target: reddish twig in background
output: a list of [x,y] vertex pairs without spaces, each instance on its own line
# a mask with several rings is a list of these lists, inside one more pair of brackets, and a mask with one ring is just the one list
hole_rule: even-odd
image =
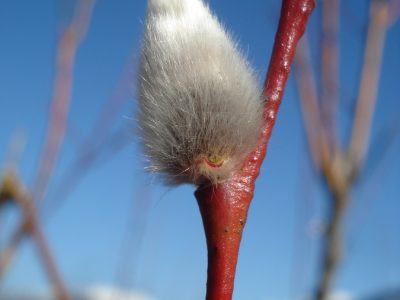
[[98,144],[93,144],[83,153],[79,152],[76,158],[65,172],[60,182],[56,187],[54,192],[50,196],[52,200],[48,201],[47,205],[42,205],[41,210],[42,216],[45,222],[56,213],[64,204],[70,194],[74,189],[89,172],[95,168],[108,161],[107,158],[112,157],[122,150],[131,143],[131,128],[127,126],[123,126],[116,131],[117,132],[110,133]]
[[[7,270],[10,265],[13,261],[19,246],[24,238],[30,234],[26,230],[25,221],[22,221],[14,231],[5,249],[0,252],[0,279]],[[85,167],[84,169],[88,171],[98,156],[101,149],[102,151],[109,150],[108,156],[116,153],[128,144],[128,139],[122,137],[126,135],[124,132],[120,131],[110,137],[107,141],[107,145],[111,145],[112,149],[108,149],[102,145],[98,148],[93,149],[93,159],[88,159],[82,162]],[[71,189],[61,189],[66,193],[62,194],[57,194],[56,202],[49,202],[53,205],[46,210],[47,214],[41,217],[42,222],[48,221],[47,218],[51,216],[62,204],[68,194],[83,175],[83,173],[73,173],[77,177],[69,176],[63,183]],[[2,207],[2,198],[0,194],[0,210]]]
[[56,71],[54,89],[51,104],[51,108],[44,146],[41,156],[39,165],[32,191],[29,195],[23,191],[22,185],[15,176],[15,180],[11,181],[18,191],[9,196],[18,206],[22,212],[22,219],[20,224],[13,234],[5,250],[1,253],[0,262],[0,274],[3,274],[12,261],[20,243],[25,236],[31,236],[37,247],[38,253],[42,260],[43,264],[54,287],[56,299],[64,300],[71,299],[66,289],[52,257],[41,229],[39,220],[36,209],[38,204],[43,198],[54,168],[63,142],[66,126],[72,89],[73,75],[73,69],[76,52],[85,35],[90,23],[94,0],[79,0],[77,3],[75,14],[70,24],[63,33],[57,46]]
[[217,186],[200,186],[195,193],[202,217],[207,241],[208,255],[208,261],[207,300],[228,300],[232,299],[235,272],[242,233],[246,222],[248,209],[253,196],[255,181],[258,176],[261,165],[266,153],[268,143],[275,123],[278,110],[280,105],[298,41],[303,34],[309,17],[315,5],[315,0],[283,0],[281,15],[268,71],[265,82],[263,94],[266,104],[264,112],[265,122],[260,135],[258,147],[246,158],[240,171],[236,172],[231,179]]
[[[372,119],[377,99],[377,91],[386,32],[392,20],[389,11],[390,5],[396,2],[388,0],[372,0],[370,6],[370,20],[368,28],[367,39],[355,113],[353,121],[352,135],[348,147],[342,147],[338,137],[334,132],[338,129],[329,127],[336,126],[335,122],[338,97],[339,93],[337,80],[338,72],[338,42],[337,33],[339,18],[338,10],[339,6],[339,0],[324,0],[323,5],[323,18],[322,22],[323,30],[321,47],[322,51],[321,69],[322,77],[321,83],[323,92],[319,103],[317,98],[317,90],[309,57],[309,50],[305,39],[299,49],[296,58],[296,78],[310,151],[316,167],[329,193],[328,211],[326,231],[323,240],[320,275],[316,286],[315,299],[320,300],[327,299],[332,286],[336,271],[341,259],[343,246],[342,235],[342,228],[346,211],[351,199],[350,194],[356,180],[360,178],[360,173],[368,151]],[[321,119],[328,120],[328,126],[321,126]]]
[[41,202],[45,193],[47,186],[55,165],[64,138],[72,90],[73,78],[73,68],[77,49],[84,37],[90,22],[94,0],[80,0],[77,4],[75,15],[71,23],[66,29],[62,35],[58,46],[56,62],[56,71],[54,88],[51,105],[51,109],[44,147],[33,189],[33,195],[36,202]]
[[333,151],[338,147],[336,134],[336,114],[338,105],[339,89],[339,55],[338,38],[339,24],[340,0],[322,0],[322,23],[321,46],[320,71],[321,79],[321,96],[322,122],[323,128],[326,132],[327,139],[330,147]]
[[57,267],[54,259],[47,244],[47,242],[41,227],[37,213],[33,203],[32,199],[28,198],[24,202],[24,206],[25,215],[24,219],[28,221],[28,225],[27,232],[30,233],[36,246],[37,252],[47,273],[49,279],[53,286],[54,291],[55,299],[62,300],[69,300],[73,298],[70,296]]
[[[36,181],[33,188],[39,198],[33,198],[35,203],[35,214],[39,214],[42,223],[47,221],[47,217],[60,207],[67,196],[79,181],[94,165],[101,158],[112,156],[126,146],[130,141],[128,131],[132,129],[126,125],[112,133],[112,124],[122,107],[130,97],[130,82],[133,75],[130,69],[135,69],[136,58],[133,53],[126,64],[116,88],[104,105],[91,132],[79,145],[75,160],[67,171],[55,195],[51,195],[54,201],[50,201],[50,207],[44,207],[43,196],[51,176],[52,170],[55,166],[55,160],[64,140],[56,136],[56,131],[51,129],[53,122],[63,123],[58,134],[63,135],[66,129],[66,119],[68,115],[68,104],[70,100],[64,92],[72,89],[72,72],[75,55],[80,43],[83,39],[88,28],[95,0],[79,0],[75,9],[75,16],[61,37],[58,47],[58,64],[56,72],[59,76],[55,80],[55,90],[52,105],[57,106],[56,102],[63,102],[50,117],[48,135]],[[0,254],[0,277],[5,273],[12,262],[22,241],[26,237],[32,237],[38,246],[42,247],[43,243],[39,243],[44,237],[28,230],[23,219],[11,236],[5,248]],[[46,157],[45,151],[53,153],[50,157]],[[61,113],[64,120],[57,120]],[[43,216],[44,208],[49,208],[44,212],[48,215]],[[11,154],[15,157],[14,150]],[[36,237],[43,237],[37,240]]]
[[377,1],[375,0],[371,2],[370,13],[371,17],[367,35],[367,42],[365,48],[365,54],[363,68],[361,75],[360,89],[358,95],[356,112],[354,117],[353,130],[348,149],[342,150],[335,156],[331,158],[330,167],[325,170],[325,179],[330,192],[331,200],[330,214],[325,238],[320,281],[317,286],[316,299],[323,300],[327,298],[333,281],[336,270],[342,255],[343,244],[342,237],[342,229],[344,216],[350,199],[350,193],[355,181],[359,177],[359,173],[369,147],[369,139],[372,122],[372,118],[375,108],[375,104],[377,100],[377,91],[379,80],[381,61],[383,51],[386,32],[388,28],[388,1]]
[[127,61],[116,85],[110,96],[103,105],[103,106],[93,126],[91,131],[79,146],[78,151],[78,155],[84,155],[88,152],[93,151],[94,148],[103,142],[108,137],[108,133],[113,129],[113,125],[120,116],[120,112],[129,99],[134,93],[132,90],[132,82],[134,82],[136,73],[131,70],[136,70],[138,61],[136,54],[138,50],[134,48]]
[[373,114],[377,99],[377,95],[382,58],[385,41],[386,33],[389,23],[389,1],[372,1],[371,6],[371,21],[368,31],[364,61],[360,86],[358,95],[356,113],[354,119],[353,129],[349,147],[349,155],[354,161],[355,172],[358,172],[364,161],[367,152],[369,141]]
[[22,239],[26,235],[31,235],[44,268],[53,287],[55,299],[62,300],[68,300],[72,299],[67,290],[61,277],[54,260],[49,249],[41,227],[34,203],[29,195],[13,173],[6,173],[2,180],[0,188],[0,202],[7,201],[14,201],[22,211],[21,223],[9,244],[0,257],[0,277],[4,272],[4,271],[11,262]]
[[310,149],[312,159],[315,166],[318,167],[326,165],[330,155],[328,142],[324,134],[325,131],[322,128],[322,122],[320,114],[316,83],[312,71],[309,52],[307,34],[306,34],[299,43],[296,53],[294,65],[295,65],[294,73],[298,87],[303,117],[305,125],[306,135]]
[[80,181],[95,165],[99,160],[105,156],[112,156],[129,144],[131,140],[132,124],[125,124],[113,132],[113,126],[131,95],[131,85],[134,75],[132,69],[136,70],[137,58],[135,54],[136,48],[129,56],[129,58],[112,93],[103,105],[101,110],[89,134],[78,143],[75,158],[62,176],[60,182],[56,187],[55,192],[50,195],[53,200],[42,207],[40,212],[45,211],[45,214],[50,215],[61,207],[69,194]]

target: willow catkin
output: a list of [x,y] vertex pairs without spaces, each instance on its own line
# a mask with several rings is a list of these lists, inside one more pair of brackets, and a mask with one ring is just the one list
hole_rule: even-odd
[[139,83],[139,122],[143,147],[149,159],[151,171],[162,174],[166,184],[193,183],[199,185],[207,182],[215,184],[227,179],[233,171],[239,168],[244,158],[255,146],[262,122],[262,101],[260,97],[260,89],[252,70],[228,34],[201,0],[149,0],[149,4],[141,55]]

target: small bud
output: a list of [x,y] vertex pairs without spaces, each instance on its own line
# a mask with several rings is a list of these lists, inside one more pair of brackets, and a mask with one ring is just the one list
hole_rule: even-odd
[[163,174],[166,184],[193,183],[198,185],[206,183],[216,184],[228,178],[234,170],[239,169],[244,158],[255,146],[261,128],[263,104],[260,96],[261,92],[253,72],[231,38],[201,0],[150,0],[142,48],[139,81],[139,122],[144,150],[150,161],[150,170]]

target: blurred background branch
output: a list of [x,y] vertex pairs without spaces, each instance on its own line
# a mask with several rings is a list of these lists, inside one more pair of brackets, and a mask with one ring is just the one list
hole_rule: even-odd
[[[109,160],[130,143],[133,127],[130,123],[115,129],[115,124],[132,93],[132,84],[137,62],[135,51],[130,55],[115,89],[108,99],[102,106],[91,130],[84,139],[79,139],[74,152],[74,159],[69,163],[53,193],[47,196],[47,190],[57,165],[57,161],[63,148],[65,136],[72,127],[68,123],[73,87],[74,69],[77,51],[85,38],[91,22],[91,17],[95,4],[95,0],[77,0],[73,16],[69,24],[63,30],[57,45],[57,50],[53,96],[51,100],[46,133],[40,157],[37,173],[31,190],[24,188],[22,193],[22,180],[18,174],[19,163],[24,146],[24,137],[20,134],[15,134],[10,144],[0,191],[0,212],[4,211],[6,202],[16,206],[21,212],[21,219],[4,246],[0,248],[0,279],[8,271],[24,238],[30,238],[36,246],[37,252],[52,284],[55,298],[62,300],[71,299],[48,246],[43,232],[40,223],[45,222],[57,212],[72,191],[77,185],[96,165],[103,164]],[[136,248],[141,241],[144,230],[144,221],[138,222],[135,218],[134,223],[139,224],[136,237],[126,234],[124,248],[131,249],[134,242]],[[142,219],[146,215],[141,215],[143,203],[147,198],[140,197],[138,201],[135,196],[134,214]],[[124,281],[125,272],[118,271],[117,281]],[[125,250],[121,250],[121,260],[127,259],[128,254]],[[121,262],[118,270],[128,267]],[[133,220],[130,214],[129,225]]]
[[73,85],[73,75],[76,53],[87,32],[90,23],[92,11],[95,1],[93,0],[78,0],[74,16],[70,24],[64,31],[61,36],[58,46],[56,60],[56,67],[54,87],[46,136],[42,153],[33,189],[33,193],[34,201],[38,203],[42,202],[50,179],[56,163],[63,142],[67,124],[69,108]]
[[320,85],[321,95],[316,94],[318,90],[312,70],[308,41],[304,39],[298,50],[296,58],[296,79],[310,153],[316,169],[323,171],[318,173],[328,190],[328,209],[325,233],[323,239],[320,268],[320,274],[317,281],[315,299],[320,300],[326,300],[332,289],[333,283],[343,253],[343,227],[344,219],[351,197],[351,193],[358,178],[369,147],[369,141],[376,101],[386,33],[390,23],[389,16],[389,10],[393,2],[384,0],[370,0],[370,18],[368,27],[364,58],[360,81],[360,86],[356,103],[356,110],[353,121],[353,127],[348,149],[342,149],[338,134],[337,113],[340,93],[339,84],[339,40],[340,0],[323,0],[322,4],[322,27],[320,39],[321,55],[321,78]]
[[[0,275],[3,275],[13,260],[23,238],[27,236],[31,237],[37,248],[38,254],[53,286],[55,299],[64,300],[71,299],[55,263],[41,228],[38,217],[36,207],[43,199],[63,142],[67,122],[73,83],[73,69],[76,52],[88,29],[95,0],[79,0],[71,23],[64,31],[58,44],[56,62],[56,71],[53,94],[46,137],[35,182],[32,191],[32,197],[28,196],[28,192],[22,185],[17,175],[17,170],[10,169],[6,171],[1,184],[0,197],[16,204],[22,212],[20,224],[11,236],[9,243],[0,254]],[[13,163],[10,167],[17,167],[19,156],[17,150],[9,160]]]
[[368,150],[369,141],[373,115],[377,99],[377,93],[379,82],[379,78],[384,47],[386,33],[389,23],[389,15],[390,1],[384,0],[375,0],[371,2],[370,15],[370,23],[368,29],[363,66],[361,76],[360,84],[357,101],[356,112],[354,118],[353,128],[348,152],[353,164],[353,172],[357,173],[360,169],[362,165]]
[[53,286],[55,298],[61,300],[68,300],[72,299],[63,281],[47,244],[47,242],[42,231],[33,201],[28,195],[25,188],[22,187],[14,173],[6,173],[2,179],[0,187],[0,201],[6,200],[14,202],[22,210],[21,221],[21,225],[20,226],[12,237],[10,242],[6,249],[0,254],[0,278],[4,273],[9,265],[10,265],[13,258],[22,238],[26,235],[30,235],[36,246],[38,256],[41,260],[43,266],[47,273],[49,279]]

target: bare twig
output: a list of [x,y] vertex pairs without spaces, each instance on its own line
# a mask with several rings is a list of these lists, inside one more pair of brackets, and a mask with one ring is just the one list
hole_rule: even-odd
[[320,281],[317,286],[316,297],[317,300],[325,300],[330,292],[336,270],[342,255],[342,225],[346,210],[346,207],[349,201],[346,197],[347,192],[342,195],[337,195],[332,198],[329,219],[324,241],[322,254],[321,275],[319,279]]
[[133,52],[124,68],[119,81],[111,95],[104,104],[90,133],[79,143],[74,160],[63,174],[60,182],[51,196],[53,200],[45,207],[41,208],[45,213],[48,216],[60,208],[70,192],[80,181],[95,165],[100,159],[107,155],[108,157],[123,149],[131,141],[130,137],[132,129],[130,124],[125,124],[114,132],[112,132],[113,124],[119,115],[119,113],[131,94],[132,70],[137,62],[136,57]]
[[340,0],[322,0],[322,15],[321,58],[320,66],[321,70],[321,85],[322,89],[321,100],[323,127],[326,131],[326,135],[331,149],[335,151],[338,146],[339,148],[336,130],[336,114],[338,103],[338,94],[339,85],[338,76],[339,56],[338,45],[339,15]]
[[54,260],[47,244],[47,242],[43,233],[36,213],[33,206],[32,201],[28,203],[29,207],[27,212],[31,214],[31,234],[36,245],[37,250],[38,254],[42,261],[42,263],[48,275],[49,279],[52,283],[54,290],[55,295],[57,300],[70,300],[72,299],[67,290],[59,272],[57,268]]
[[325,130],[322,130],[322,122],[320,118],[321,115],[317,97],[317,90],[310,62],[307,36],[306,34],[299,43],[296,53],[295,60],[295,69],[296,82],[298,86],[300,100],[304,123],[305,123],[306,134],[311,153],[311,157],[317,169],[324,169],[328,167],[330,156],[329,147],[324,134]]
[[366,49],[357,102],[357,105],[349,147],[349,156],[353,162],[354,166],[354,173],[358,173],[364,161],[367,152],[373,115],[377,98],[377,92],[379,81],[379,77],[386,33],[388,25],[388,2],[384,0],[374,0],[371,2],[370,15],[370,21],[369,25],[366,45]]
[[63,141],[66,125],[72,88],[73,74],[73,67],[77,48],[84,37],[90,22],[91,13],[94,4],[94,0],[79,0],[77,6],[74,18],[69,26],[62,35],[58,45],[56,67],[56,75],[52,100],[51,105],[52,105],[47,130],[46,139],[33,189],[34,198],[18,197],[14,195],[14,199],[21,207],[24,213],[24,218],[21,223],[12,236],[9,244],[0,260],[0,274],[3,274],[5,270],[12,260],[22,239],[27,233],[27,223],[29,223],[30,233],[34,240],[38,248],[39,253],[51,279],[55,288],[58,299],[70,299],[52,260],[39,225],[35,207],[32,198],[39,202],[43,197],[53,170]]
[[137,58],[134,50],[130,55],[128,60],[125,65],[119,80],[111,95],[104,104],[100,113],[99,114],[91,131],[84,140],[79,147],[78,154],[84,154],[91,151],[104,141],[108,136],[113,127],[114,122],[120,115],[118,114],[126,103],[132,94],[132,84],[135,73],[131,70],[136,70]]
[[35,243],[39,255],[42,261],[43,266],[48,274],[49,279],[52,283],[56,299],[61,300],[69,300],[71,299],[60,275],[43,234],[37,215],[35,207],[33,202],[16,177],[11,174],[4,177],[0,189],[0,194],[2,199],[8,199],[15,202],[22,211],[22,217],[21,224],[13,235],[9,244],[5,251],[2,254],[0,258],[0,275],[2,275],[11,262],[23,237],[27,235],[31,235]]
[[17,252],[17,250],[25,235],[25,226],[22,222],[21,224],[13,234],[11,239],[7,244],[6,248],[1,251],[0,256],[0,279],[3,277],[6,272],[13,261]]
[[62,35],[59,43],[57,52],[56,71],[54,88],[51,105],[51,109],[44,147],[33,189],[34,199],[39,202],[42,200],[55,165],[64,137],[69,109],[73,80],[73,70],[76,52],[87,31],[90,22],[92,9],[94,4],[94,0],[79,0],[77,6],[74,18],[69,26]]
[[88,174],[88,172],[94,168],[99,166],[99,162],[107,162],[106,157],[111,157],[123,149],[131,143],[130,135],[131,127],[123,127],[106,137],[99,145],[94,145],[87,149],[87,152],[79,154],[76,159],[69,167],[63,175],[59,185],[55,187],[55,192],[50,195],[53,200],[48,202],[47,205],[43,205],[41,212],[43,212],[43,219],[46,220],[56,213],[62,206],[71,192],[79,183],[84,176]]
[[[327,231],[324,237],[324,242],[322,254],[321,275],[317,284],[316,299],[323,300],[327,298],[333,281],[336,270],[341,258],[343,218],[350,199],[350,192],[354,182],[358,175],[358,171],[364,160],[368,147],[368,143],[373,112],[375,106],[379,74],[386,30],[388,25],[388,0],[373,0],[371,4],[371,19],[369,26],[364,63],[352,135],[349,145],[349,150],[343,151],[335,134],[336,126],[335,122],[338,97],[338,64],[337,33],[339,21],[338,9],[339,5],[338,0],[324,0],[321,72],[322,76],[322,96],[321,101],[323,109],[322,116],[327,125],[323,126],[324,131],[319,135],[321,125],[316,97],[316,89],[312,74],[306,46],[300,47],[297,57],[298,71],[297,81],[299,86],[301,103],[303,111],[303,119],[306,125],[308,139],[311,153],[315,161],[319,162],[322,170],[322,175],[330,194],[331,202],[330,201]],[[330,146],[326,146],[328,140]]]

